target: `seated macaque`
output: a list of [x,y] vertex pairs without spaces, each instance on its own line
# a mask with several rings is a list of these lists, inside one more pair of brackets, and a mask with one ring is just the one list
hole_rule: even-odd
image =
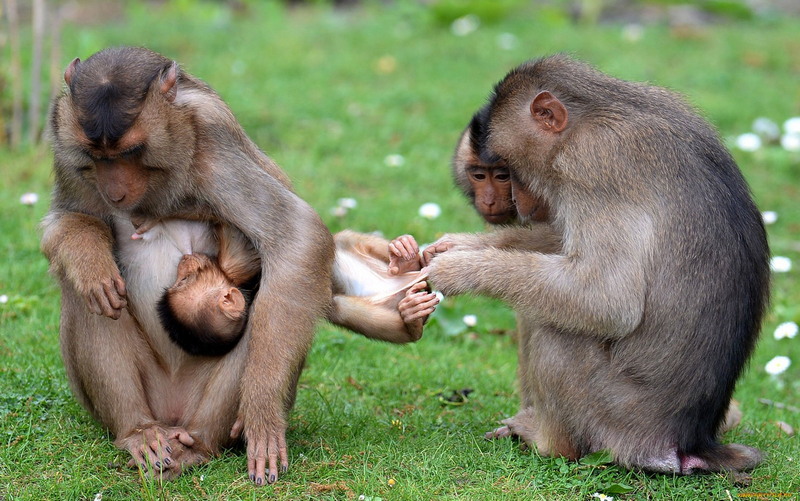
[[[160,223],[148,222],[139,225],[132,238],[148,240],[162,235],[182,253],[173,285],[166,289],[158,302],[158,311],[162,324],[172,340],[187,352],[196,355],[214,356],[224,354],[233,348],[244,333],[249,305],[258,282],[260,260],[254,248],[241,233],[227,225],[214,225],[213,233],[218,241],[219,251],[217,256],[193,252],[191,242],[198,232],[211,231],[207,223],[179,220],[168,220]],[[424,323],[438,302],[438,298],[428,290],[421,264],[419,249],[413,237],[404,235],[391,242],[377,236],[345,231],[335,234],[336,252],[333,273],[334,299],[328,318],[331,322],[372,338],[397,343],[414,342],[421,337]]]

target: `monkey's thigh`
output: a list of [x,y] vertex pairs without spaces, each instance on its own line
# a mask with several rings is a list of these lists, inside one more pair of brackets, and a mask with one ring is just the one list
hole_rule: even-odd
[[62,308],[60,332],[61,352],[71,386],[77,398],[93,415],[115,435],[126,432],[144,422],[151,421],[141,379],[142,357],[150,353],[133,318],[125,310],[117,320],[90,313],[82,297],[69,287],[62,287]]

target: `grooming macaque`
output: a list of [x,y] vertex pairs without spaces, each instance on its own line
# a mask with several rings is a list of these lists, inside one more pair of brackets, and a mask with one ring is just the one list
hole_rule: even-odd
[[[193,252],[193,242],[203,242],[211,228],[205,223],[182,220],[168,220],[159,223],[147,221],[138,227],[132,238],[151,246],[147,254],[155,252],[172,253],[179,259],[175,281],[158,301],[158,310],[163,326],[174,342],[190,354],[217,356],[229,352],[243,334],[251,292],[246,286],[260,271],[260,257],[239,232],[226,225],[216,225],[216,240],[219,244],[218,256]],[[396,343],[414,342],[421,337],[425,320],[434,310],[439,298],[426,289],[425,275],[421,272],[419,248],[412,236],[404,235],[391,242],[377,236],[344,231],[334,235],[336,250],[333,272],[334,302],[328,317],[330,321],[371,338]],[[154,246],[167,246],[157,252]]]
[[[114,48],[98,52],[85,61],[74,59],[65,72],[66,89],[52,104],[49,122],[54,154],[54,186],[51,209],[43,223],[42,247],[62,288],[61,346],[68,377],[76,397],[115,437],[115,445],[130,452],[135,463],[168,477],[178,475],[183,467],[202,462],[234,442],[229,433],[235,421],[241,423],[246,442],[249,478],[258,485],[275,480],[289,466],[285,433],[300,374],[318,319],[326,315],[331,303],[332,237],[316,213],[294,193],[286,174],[249,139],[229,109],[209,86],[180,69],[174,61],[142,48]],[[236,227],[255,248],[260,260],[260,279],[242,340],[222,357],[193,357],[174,344],[161,326],[155,305],[164,289],[173,284],[177,262],[145,247],[122,247],[134,231],[130,217],[149,219],[204,219]],[[195,249],[198,253],[216,254],[210,242]]]
[[551,211],[549,225],[562,240],[557,253],[541,246],[541,225],[531,225],[525,242],[518,228],[502,229],[483,235],[447,235],[424,251],[432,283],[445,294],[478,293],[503,299],[515,307],[519,321],[522,411],[504,424],[543,454],[575,458],[607,448],[619,465],[656,472],[688,474],[698,471],[750,470],[761,461],[761,452],[745,445],[718,443],[734,386],[753,348],[768,299],[769,282],[768,247],[762,221],[740,171],[711,126],[677,96],[664,89],[615,79],[563,55],[525,63],[508,74],[496,87],[490,99],[480,155],[501,158],[510,170],[515,206],[523,223],[532,215],[533,200],[541,200]]

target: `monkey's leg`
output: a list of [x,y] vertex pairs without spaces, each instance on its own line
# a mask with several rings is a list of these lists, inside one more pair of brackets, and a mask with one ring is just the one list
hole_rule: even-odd
[[[517,333],[518,368],[517,372],[519,389],[521,398],[520,409],[524,410],[532,404],[532,399],[531,395],[533,385],[529,354],[531,349],[530,345],[531,339],[536,336],[531,331],[536,328],[528,324],[522,315],[516,315]],[[485,438],[488,440],[510,437],[514,435],[511,431],[509,427],[506,425],[485,433]]]
[[115,445],[130,452],[137,464],[150,463],[154,468],[163,470],[169,477],[175,459],[171,451],[179,440],[168,438],[169,432],[157,424],[150,410],[141,377],[154,363],[143,358],[152,356],[149,348],[144,342],[133,318],[124,309],[118,320],[89,313],[84,300],[66,281],[62,279],[62,312],[60,336],[62,354],[70,383],[78,399],[96,419],[111,431],[116,438]]
[[238,436],[231,437],[231,430],[237,420],[239,400],[239,387],[246,358],[249,336],[245,335],[233,350],[218,360],[211,362],[209,367],[202,370],[209,372],[210,376],[195,400],[187,405],[195,409],[188,421],[186,428],[195,440],[195,445],[181,457],[181,465],[185,467],[204,462],[214,455],[219,453],[220,449],[231,445]]

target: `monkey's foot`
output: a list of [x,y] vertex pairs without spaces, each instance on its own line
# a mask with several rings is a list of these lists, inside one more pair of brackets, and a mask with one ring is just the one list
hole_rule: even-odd
[[388,270],[391,275],[398,275],[409,272],[415,271],[419,271],[421,267],[420,265],[419,248],[414,238],[409,235],[403,235],[396,238],[389,243],[389,258]]
[[170,479],[179,476],[183,467],[199,462],[198,453],[208,459],[203,446],[192,450],[192,446],[198,445],[186,430],[180,427],[163,427],[157,424],[151,424],[134,430],[128,436],[116,439],[115,444],[120,448],[128,451],[132,457],[128,464],[131,467],[139,467],[146,473],[166,479]]
[[484,436],[486,440],[492,440],[510,437],[515,435],[508,426],[503,426],[490,431],[486,432]]

